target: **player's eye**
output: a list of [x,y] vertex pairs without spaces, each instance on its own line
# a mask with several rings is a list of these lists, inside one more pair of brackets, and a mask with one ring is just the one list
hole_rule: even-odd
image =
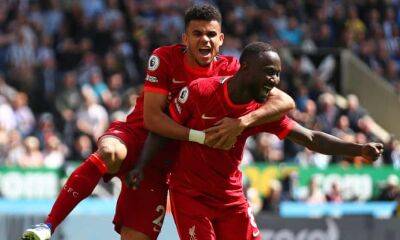
[[210,32],[206,35],[210,38],[212,38],[218,35],[217,34],[216,32]]
[[270,68],[266,69],[266,74],[270,76],[276,75],[275,74],[275,70]]
[[271,68],[267,68],[266,71],[265,71],[268,76],[274,76],[279,77],[280,75],[280,71],[276,71],[276,70]]
[[195,37],[201,37],[202,35],[202,33],[198,31],[194,31],[193,34]]

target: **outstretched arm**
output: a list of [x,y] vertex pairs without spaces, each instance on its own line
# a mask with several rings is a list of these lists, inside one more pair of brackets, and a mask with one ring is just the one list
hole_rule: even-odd
[[138,188],[140,183],[144,176],[143,171],[144,167],[150,162],[150,160],[154,158],[155,154],[162,150],[166,144],[168,139],[154,133],[149,132],[148,136],[146,140],[137,163],[134,168],[128,174],[126,178],[126,182],[128,186],[135,189]]
[[237,119],[225,118],[218,122],[217,122],[215,126],[206,130],[208,134],[206,144],[211,147],[224,149],[228,149],[236,142],[236,138],[242,133],[245,128],[257,126],[265,123],[275,121],[287,114],[291,110],[295,108],[294,100],[284,92],[277,88],[273,88],[269,94],[267,100],[263,106],[258,109],[247,114]]
[[291,131],[286,138],[298,144],[306,147],[311,150],[324,154],[331,155],[354,156],[362,156],[367,159],[371,161],[375,160],[382,154],[383,150],[383,144],[377,143],[357,144],[345,141],[333,136],[319,131],[315,131],[307,129],[296,123],[295,123]]

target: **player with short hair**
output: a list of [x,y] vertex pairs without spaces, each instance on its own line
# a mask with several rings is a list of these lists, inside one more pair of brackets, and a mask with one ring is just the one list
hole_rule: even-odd
[[[206,139],[205,133],[197,131],[181,126],[168,117],[164,112],[169,100],[176,96],[181,88],[197,78],[233,74],[239,69],[239,63],[235,58],[218,55],[219,49],[223,42],[224,36],[221,31],[221,16],[218,10],[210,5],[198,5],[189,9],[185,16],[185,32],[183,36],[184,45],[176,45],[161,47],[155,50],[149,60],[145,82],[144,93],[139,97],[134,110],[127,117],[126,122],[113,122],[97,143],[98,147],[97,151],[91,155],[71,174],[56,200],[44,224],[40,224],[32,229],[28,229],[23,235],[23,239],[50,239],[51,234],[80,201],[89,196],[101,178],[108,180],[115,176],[123,179],[128,171],[133,167],[141,151],[149,130],[174,139],[194,141],[218,148],[229,148],[235,141],[237,135],[250,125],[257,124],[275,119],[294,107],[293,100],[283,92],[277,91],[268,99],[266,106],[261,108],[258,112],[236,119],[224,119],[219,126],[217,134],[208,134]],[[141,240],[156,239],[161,228],[165,212],[166,198],[167,194],[166,175],[169,169],[165,162],[166,158],[173,159],[175,150],[159,154],[150,165],[144,169],[146,176],[140,189],[132,191],[123,183],[120,195],[118,199],[114,221],[116,231],[120,233],[123,240]]]
[[[350,156],[356,156],[360,155],[371,160],[377,159],[383,151],[383,145],[379,143],[358,144],[347,142],[319,131],[315,131],[304,128],[288,117],[285,116],[276,121],[264,124],[244,130],[237,140],[234,147],[227,151],[212,148],[193,142],[184,141],[180,143],[178,156],[171,171],[170,182],[170,193],[172,210],[180,239],[185,240],[199,239],[204,240],[214,240],[218,239],[229,240],[261,239],[260,234],[248,203],[243,192],[242,179],[242,174],[239,167],[247,137],[262,132],[268,132],[276,135],[281,139],[286,138],[310,149],[325,154],[332,154]],[[190,128],[202,130],[208,128],[224,117],[237,118],[256,110],[266,101],[269,92],[280,82],[281,62],[278,53],[268,43],[254,42],[245,47],[240,58],[241,69],[233,76],[219,76],[199,79],[182,89],[180,93],[171,103],[169,107],[171,117],[179,123]],[[146,162],[161,146],[155,134],[150,134],[147,140],[139,162]]]

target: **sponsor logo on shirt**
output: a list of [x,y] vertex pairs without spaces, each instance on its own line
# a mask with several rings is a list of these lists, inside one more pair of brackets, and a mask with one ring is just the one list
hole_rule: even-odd
[[147,74],[145,80],[151,82],[155,83],[159,81],[158,80],[157,77],[152,76],[148,75]]
[[185,88],[182,88],[179,94],[178,101],[183,104],[187,101],[189,95],[189,91],[187,87],[183,87]]
[[174,104],[175,102],[175,107],[179,114],[183,113],[182,112],[182,109],[180,105],[175,98]]
[[153,71],[155,71],[159,66],[160,62],[159,57],[155,55],[151,55],[148,62],[148,70]]

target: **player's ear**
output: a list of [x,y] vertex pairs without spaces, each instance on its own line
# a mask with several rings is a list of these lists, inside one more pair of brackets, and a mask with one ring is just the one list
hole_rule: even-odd
[[219,38],[220,42],[220,46],[222,46],[224,41],[224,35],[225,34],[221,33]]
[[182,41],[185,46],[188,46],[189,45],[188,40],[189,42],[188,37],[186,33],[183,33],[182,36]]
[[244,61],[240,63],[240,69],[243,70],[247,70],[248,66],[247,67],[247,62]]

